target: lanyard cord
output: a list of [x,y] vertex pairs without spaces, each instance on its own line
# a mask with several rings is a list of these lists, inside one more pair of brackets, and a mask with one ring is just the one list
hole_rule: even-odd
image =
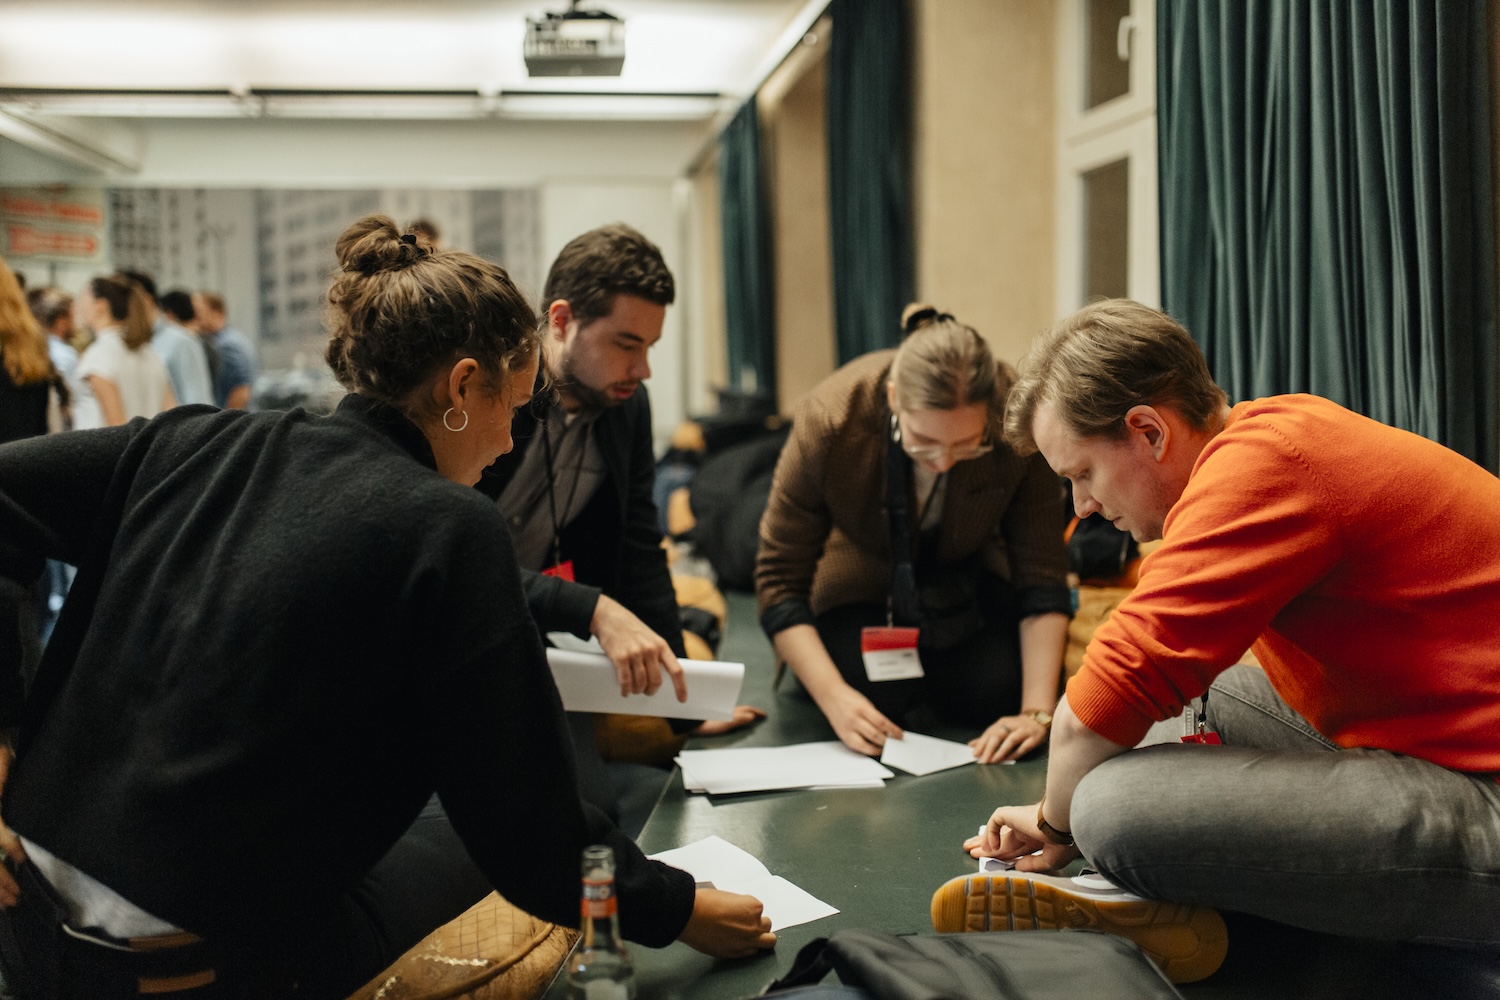
[[[543,439],[547,469],[548,496],[550,517],[554,532],[552,545],[554,558],[553,565],[561,565],[561,533],[562,527],[555,499],[555,480],[554,457],[550,436],[550,430],[544,422],[543,427]],[[584,440],[579,449],[579,455],[576,469],[563,510],[564,516],[570,511],[575,497],[587,451],[588,424],[583,427]],[[571,429],[565,423],[563,434],[564,438]]]

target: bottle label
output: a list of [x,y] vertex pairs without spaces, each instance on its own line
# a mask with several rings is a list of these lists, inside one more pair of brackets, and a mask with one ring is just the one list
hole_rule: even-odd
[[612,880],[596,881],[584,879],[581,912],[584,919],[613,917],[618,910]]

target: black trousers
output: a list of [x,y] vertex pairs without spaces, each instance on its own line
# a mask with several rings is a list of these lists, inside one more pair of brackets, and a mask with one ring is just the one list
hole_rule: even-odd
[[868,679],[861,652],[861,629],[886,625],[886,607],[873,604],[852,604],[831,609],[816,618],[815,625],[826,648],[845,680],[869,699],[877,709],[902,726],[904,715],[920,704],[927,704],[946,721],[981,728],[1021,708],[1021,665],[1018,615],[1009,582],[986,572],[979,577],[978,594],[983,626],[977,634],[947,649],[936,649],[919,642],[918,651],[925,675],[917,679],[873,682]]
[[[462,913],[489,893],[492,887],[469,856],[435,797],[405,834],[350,893],[323,918],[300,926],[296,934],[267,945],[206,946],[218,979],[205,987],[164,995],[176,1000],[343,1000],[436,929]],[[0,911],[0,970],[17,1000],[109,1000],[138,996],[136,970],[114,950],[85,943],[58,930],[59,908],[33,868],[23,881],[21,904],[14,910]],[[155,960],[157,968],[170,967],[172,955]]]

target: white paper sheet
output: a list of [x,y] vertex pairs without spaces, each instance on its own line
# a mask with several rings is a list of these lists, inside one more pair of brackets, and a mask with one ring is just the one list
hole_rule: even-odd
[[673,685],[664,676],[662,685],[653,695],[637,694],[622,698],[615,668],[604,654],[576,652],[553,648],[547,650],[548,662],[565,708],[569,711],[615,713],[689,719],[730,720],[739,697],[745,671],[744,664],[681,659],[688,690],[688,701],[678,703]]
[[763,904],[763,912],[771,921],[771,930],[776,931],[838,913],[837,909],[818,899],[782,877],[771,875],[760,859],[714,835],[686,846],[654,854],[649,857],[690,872],[700,886],[705,885],[725,891],[754,896]]
[[893,773],[876,761],[849,749],[837,740],[788,746],[684,751],[675,759],[683,771],[685,788],[719,794],[726,794],[816,786],[846,786],[871,787],[882,779],[894,777]]
[[907,730],[902,739],[886,738],[880,762],[916,775],[922,775],[974,763],[973,751],[965,744],[933,737]]
[[574,652],[589,652],[603,655],[603,649],[597,638],[592,636],[587,639],[583,639],[566,632],[548,632],[545,637],[551,645],[559,649]]

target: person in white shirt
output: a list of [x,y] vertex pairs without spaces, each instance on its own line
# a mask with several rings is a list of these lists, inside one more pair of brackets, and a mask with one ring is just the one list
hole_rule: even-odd
[[80,320],[97,332],[95,340],[80,358],[76,376],[80,390],[74,413],[75,430],[121,425],[138,416],[151,417],[177,404],[162,358],[148,348],[152,335],[149,298],[139,285],[120,274],[93,278],[78,298],[77,309]]

